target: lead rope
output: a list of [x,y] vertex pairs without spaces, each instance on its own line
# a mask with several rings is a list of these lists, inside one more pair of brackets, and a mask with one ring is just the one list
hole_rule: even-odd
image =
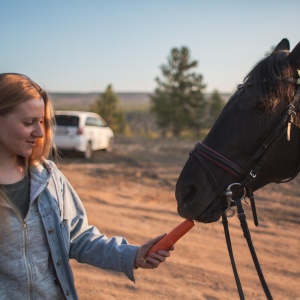
[[263,289],[268,300],[272,300],[273,299],[266,282],[259,263],[252,241],[250,233],[246,219],[246,214],[245,216],[244,210],[242,206],[241,199],[235,201],[237,207],[238,217],[240,221],[240,224],[243,231],[244,237],[246,238],[247,242],[252,258],[254,264],[261,283]]
[[224,211],[222,214],[222,221],[224,229],[226,243],[227,245],[228,252],[230,259],[234,275],[240,299],[243,300],[245,299],[241,283],[239,277],[235,262],[231,242],[229,230],[227,217]]

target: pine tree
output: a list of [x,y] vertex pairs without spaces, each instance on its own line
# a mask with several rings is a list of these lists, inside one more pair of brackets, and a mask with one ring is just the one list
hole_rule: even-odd
[[116,132],[122,133],[125,128],[125,119],[124,114],[120,108],[119,109],[119,104],[120,100],[113,90],[111,83],[107,87],[104,93],[99,95],[95,100],[95,101],[91,106],[91,111],[95,112],[104,118],[107,123],[112,129],[115,133]]
[[151,97],[151,111],[155,114],[157,123],[163,134],[165,134],[170,130],[174,136],[179,136],[183,129],[188,128],[192,128],[198,132],[202,127],[204,119],[206,103],[203,91],[205,86],[202,82],[203,78],[202,75],[190,71],[198,65],[197,60],[191,60],[189,48],[185,47],[179,48],[181,49],[175,48],[172,49],[166,65],[162,65],[161,68],[163,79],[155,78],[158,85],[154,93]]

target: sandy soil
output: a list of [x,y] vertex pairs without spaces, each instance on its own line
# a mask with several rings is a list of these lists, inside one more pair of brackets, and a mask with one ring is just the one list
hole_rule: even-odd
[[[193,146],[194,142],[129,140],[119,138],[116,142],[115,150],[111,153],[97,152],[90,163],[73,156],[61,160],[60,167],[80,195],[89,216],[90,223],[95,225],[108,236],[118,235],[126,237],[131,244],[139,245],[156,236],[169,231],[183,220],[177,214],[174,193],[176,180]],[[145,270],[139,269],[135,271],[136,285],[128,280],[124,274],[99,269],[72,261],[76,284],[80,299],[126,299],[167,299],[194,300],[239,299],[226,246],[221,221],[213,224],[198,224],[176,244],[176,249],[166,263],[154,270]],[[253,242],[266,279],[274,299],[300,299],[300,239],[299,226],[300,214],[299,183],[300,179],[296,178],[293,182],[279,185],[270,185],[255,193],[260,226],[255,228],[249,207],[245,207]],[[245,240],[236,217],[229,220],[233,248],[246,299],[265,299]]]

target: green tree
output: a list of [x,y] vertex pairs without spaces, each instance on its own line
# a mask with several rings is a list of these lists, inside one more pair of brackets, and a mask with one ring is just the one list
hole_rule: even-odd
[[155,79],[158,85],[151,97],[151,110],[155,115],[157,124],[161,130],[163,135],[170,131],[171,131],[174,136],[179,136],[183,129],[188,128],[193,128],[195,132],[199,132],[203,124],[205,112],[206,103],[203,90],[206,86],[202,83],[203,79],[202,75],[190,71],[197,66],[199,62],[191,59],[190,52],[187,47],[182,47],[180,48],[172,48],[166,64],[160,67],[162,72],[163,78],[157,78]]
[[100,94],[95,100],[95,102],[91,105],[90,110],[100,115],[104,118],[107,123],[112,129],[115,132],[123,133],[125,129],[125,119],[124,114],[119,107],[119,100],[118,96],[114,92],[111,84],[109,84],[106,89],[104,93]]
[[214,90],[210,98],[209,109],[209,116],[208,125],[211,126],[216,120],[220,114],[225,104],[218,90]]

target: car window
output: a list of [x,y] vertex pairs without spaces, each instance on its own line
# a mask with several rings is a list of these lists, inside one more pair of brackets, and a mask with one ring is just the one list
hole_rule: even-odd
[[105,120],[100,117],[101,118],[97,119],[100,125],[99,126],[104,127],[108,126],[107,125],[105,121],[103,121]]
[[103,127],[104,124],[103,123],[100,119],[95,119],[96,126],[101,127]]
[[73,126],[77,127],[79,124],[79,118],[78,116],[68,115],[55,115],[56,123],[59,126]]
[[85,124],[87,126],[97,126],[97,125],[96,121],[98,120],[93,117],[87,117]]
[[86,125],[89,126],[103,127],[105,125],[103,121],[100,119],[93,117],[87,117],[86,121]]

